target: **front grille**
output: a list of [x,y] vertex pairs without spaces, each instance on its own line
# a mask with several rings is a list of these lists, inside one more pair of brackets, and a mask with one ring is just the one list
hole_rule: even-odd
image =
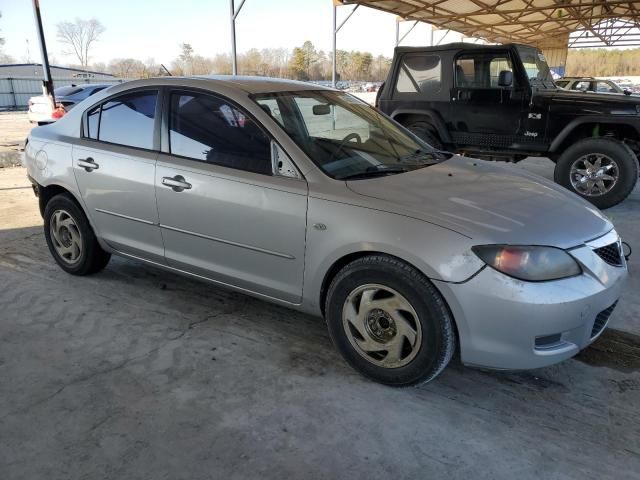
[[623,266],[623,256],[618,242],[615,242],[608,245],[595,249],[594,248],[594,252],[607,263],[614,266]]
[[591,337],[592,339],[602,332],[606,325],[615,307],[616,308],[617,300],[613,305],[602,311],[597,315],[594,323],[592,328]]

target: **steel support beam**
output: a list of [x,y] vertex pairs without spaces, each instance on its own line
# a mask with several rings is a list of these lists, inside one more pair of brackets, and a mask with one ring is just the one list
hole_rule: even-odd
[[55,110],[55,99],[53,81],[51,75],[49,62],[40,11],[39,0],[33,0],[34,15],[37,28],[38,37],[42,58],[42,64],[44,77],[43,86],[43,95],[49,98],[51,103],[52,111]]
[[333,47],[332,70],[332,85],[335,89],[337,78],[337,35],[340,30],[349,19],[355,12],[358,8],[360,4],[356,4],[354,7],[344,20],[337,26],[337,7],[342,4],[339,0],[333,0]]
[[231,55],[232,63],[232,74],[237,76],[237,63],[236,40],[235,21],[243,6],[246,0],[241,0],[237,10],[235,9],[234,0],[230,0],[230,12],[231,34],[231,43],[232,51]]
[[396,46],[400,46],[399,45],[409,34],[416,27],[419,22],[420,21],[415,21],[408,31],[404,33],[403,37],[399,37],[399,25],[402,20],[400,20],[400,17],[397,17],[396,28]]

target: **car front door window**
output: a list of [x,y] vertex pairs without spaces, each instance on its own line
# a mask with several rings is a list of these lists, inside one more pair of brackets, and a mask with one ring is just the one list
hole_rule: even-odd
[[172,93],[169,126],[169,138],[171,154],[256,173],[272,174],[271,151],[271,141],[247,114],[228,102],[212,95],[188,92],[190,93]]

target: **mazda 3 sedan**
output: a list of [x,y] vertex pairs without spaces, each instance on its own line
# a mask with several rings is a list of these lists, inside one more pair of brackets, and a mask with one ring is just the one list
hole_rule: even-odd
[[55,261],[68,273],[85,276],[102,270],[114,253],[325,318],[335,346],[352,367],[375,381],[398,386],[430,381],[441,372],[457,349],[464,364],[501,369],[528,369],[549,365],[571,357],[601,334],[618,300],[628,271],[619,236],[610,223],[596,208],[561,187],[533,175],[486,162],[437,151],[375,109],[346,93],[305,83],[252,77],[167,78],[133,81],[90,96],[55,124],[33,129],[26,148],[27,170],[39,199],[47,244]]

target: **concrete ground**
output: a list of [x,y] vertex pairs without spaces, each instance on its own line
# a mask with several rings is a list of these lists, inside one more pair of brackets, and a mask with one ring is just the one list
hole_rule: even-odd
[[16,166],[20,164],[21,152],[24,146],[24,142],[29,132],[33,126],[28,120],[27,113],[19,111],[4,111],[0,113],[0,168],[10,166]]
[[[612,319],[613,327],[579,357],[549,368],[517,373],[481,371],[453,363],[435,382],[418,388],[392,389],[365,380],[347,366],[332,347],[322,320],[115,257],[104,272],[91,277],[75,278],[62,272],[50,257],[42,232],[42,222],[23,168],[0,169],[0,480],[289,478],[446,479],[640,479],[640,341],[638,271],[640,259],[640,193],[607,212],[628,242],[636,247],[629,286]],[[549,176],[550,161],[535,158],[518,165]]]

